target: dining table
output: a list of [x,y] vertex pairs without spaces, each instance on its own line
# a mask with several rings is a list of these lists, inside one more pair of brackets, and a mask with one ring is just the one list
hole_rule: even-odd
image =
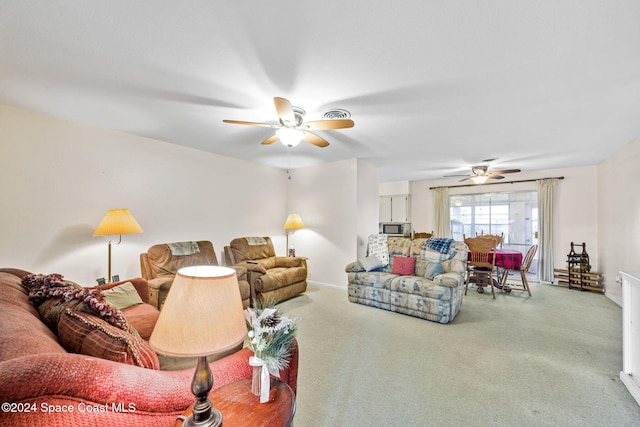
[[[496,258],[495,265],[501,268],[513,270],[519,270],[521,266],[523,257],[522,253],[516,250],[506,249],[496,249],[495,254]],[[490,260],[494,259],[493,258],[493,253],[490,253]]]
[[[508,270],[519,270],[522,264],[523,254],[517,250],[507,249],[495,249],[495,265],[497,269]],[[503,289],[503,287],[500,280],[493,279],[495,288]],[[484,288],[483,290],[484,285],[478,284],[478,292],[483,294]],[[502,271],[496,271],[497,277],[501,278],[503,273]],[[493,250],[490,254],[489,261],[493,260],[494,253]],[[510,291],[508,287],[504,289]]]

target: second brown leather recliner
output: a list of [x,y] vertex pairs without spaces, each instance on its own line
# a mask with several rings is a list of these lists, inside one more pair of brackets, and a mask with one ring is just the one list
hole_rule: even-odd
[[276,256],[274,248],[270,237],[244,237],[234,239],[224,249],[226,265],[246,268],[251,290],[252,304],[265,306],[289,299],[305,292],[307,287],[307,269],[305,259],[300,257],[287,257]]

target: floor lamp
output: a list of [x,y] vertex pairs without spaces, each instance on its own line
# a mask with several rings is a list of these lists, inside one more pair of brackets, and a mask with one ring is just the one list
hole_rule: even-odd
[[286,250],[285,255],[292,256],[289,252],[289,248],[288,241],[290,232],[293,233],[296,229],[300,229],[305,227],[305,226],[299,214],[294,213],[289,215],[283,227],[286,231]]
[[[121,243],[121,238],[122,234],[129,234],[142,233],[143,230],[135,219],[127,209],[115,209],[113,210],[109,210],[95,230],[92,236],[104,236],[119,235],[119,240],[115,244],[117,245]],[[108,244],[108,270],[107,283],[111,283],[112,278],[111,269],[111,248],[113,241],[109,239]]]

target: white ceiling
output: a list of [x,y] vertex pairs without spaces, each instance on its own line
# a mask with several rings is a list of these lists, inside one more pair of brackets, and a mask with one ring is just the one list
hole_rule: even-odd
[[[447,174],[466,173],[471,165],[491,156],[498,158],[491,167],[530,170],[597,164],[625,144],[640,136],[640,0],[400,0],[316,1],[290,0],[109,0],[2,0],[0,4],[0,103],[26,108],[68,119],[283,168],[295,168],[357,157],[378,166],[381,181],[435,179]],[[273,96],[283,97],[307,111],[307,120],[320,119],[325,111],[337,108],[350,110],[355,128],[318,132],[332,144],[323,150],[305,142],[289,152],[283,144],[259,145],[274,130],[221,123],[225,119],[277,123]]]

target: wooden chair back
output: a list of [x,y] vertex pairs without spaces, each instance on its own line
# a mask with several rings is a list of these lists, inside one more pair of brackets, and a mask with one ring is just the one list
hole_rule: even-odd
[[494,235],[490,234],[484,235],[482,231],[480,235],[476,233],[476,237],[479,238],[492,239],[496,240],[497,245],[498,249],[503,247],[504,236],[504,232],[499,235]]
[[528,250],[523,259],[522,263],[521,270],[525,272],[528,272],[531,267],[532,262],[535,255],[537,251],[538,245],[534,244]]
[[468,247],[470,252],[467,265],[471,267],[482,268],[488,269],[492,272],[495,266],[495,256],[490,253],[495,251],[497,244],[496,239],[490,239],[479,236],[475,238],[465,238],[465,243]]
[[415,239],[418,238],[429,238],[433,236],[433,230],[431,233],[421,232],[414,232],[413,238]]

